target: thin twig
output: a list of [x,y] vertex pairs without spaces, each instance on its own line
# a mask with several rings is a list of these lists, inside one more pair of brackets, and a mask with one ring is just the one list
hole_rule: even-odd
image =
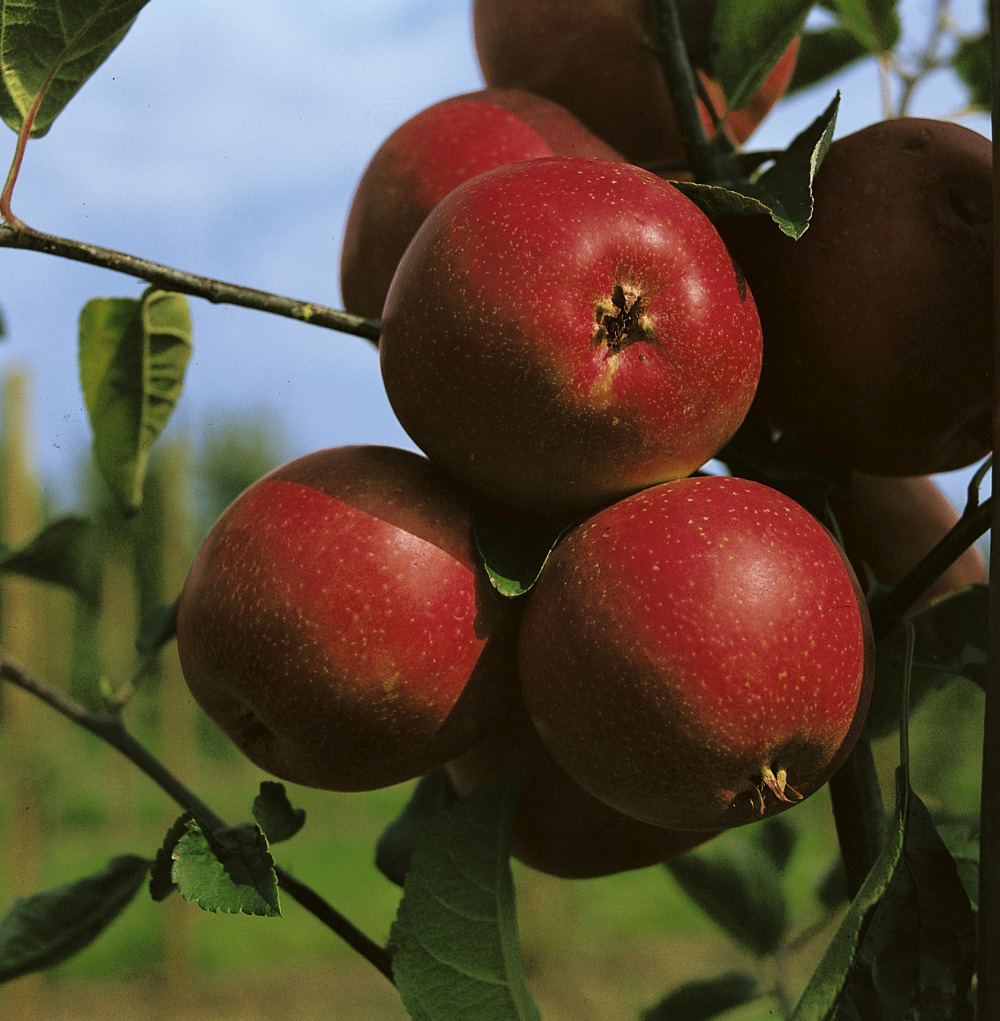
[[[191,812],[205,830],[216,831],[227,828],[226,822],[175,776],[129,732],[118,714],[93,712],[81,703],[28,670],[0,649],[0,680],[6,680],[39,699],[68,719],[100,738],[124,756],[149,777],[182,808]],[[275,870],[280,888],[377,968],[389,981],[393,981],[391,956],[388,951],[370,939],[312,889],[276,865]]]
[[240,306],[286,317],[302,322],[358,336],[377,344],[380,332],[379,321],[314,303],[279,295],[194,274],[112,249],[44,233],[17,222],[0,223],[0,247],[40,252],[96,266],[141,279],[157,287],[204,299],[212,303]]
[[928,589],[966,550],[990,529],[993,500],[992,495],[978,505],[967,511],[955,525],[921,561],[879,601],[871,607],[872,624],[876,641],[880,640],[900,623],[905,615]]

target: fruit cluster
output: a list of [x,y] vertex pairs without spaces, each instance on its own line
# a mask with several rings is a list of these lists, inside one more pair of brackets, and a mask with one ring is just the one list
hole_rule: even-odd
[[[345,231],[341,286],[347,310],[383,320],[379,354],[387,395],[403,427],[427,456],[379,446],[336,447],[293,460],[253,484],[223,514],[201,547],[179,600],[177,645],[192,694],[257,765],[289,781],[345,792],[388,786],[443,768],[460,796],[507,772],[524,776],[512,849],[526,863],[561,876],[589,876],[648,865],[708,840],[719,831],[779,812],[822,787],[848,756],[863,724],[872,682],[871,628],[864,597],[846,554],[814,516],[783,493],[750,479],[699,472],[732,438],[754,404],[777,427],[858,472],[844,498],[845,545],[858,566],[894,581],[952,521],[929,479],[888,479],[967,464],[990,449],[990,144],[954,125],[914,120],[882,124],[834,142],[815,183],[816,216],[804,240],[792,242],[762,216],[714,223],[672,184],[639,165],[678,157],[677,123],[659,75],[645,3],[475,1],[475,40],[487,87],[434,105],[399,128],[376,153],[357,189]],[[477,513],[562,531],[527,595],[507,599],[491,585],[474,532]],[[719,87],[702,67],[708,126],[740,143],[787,85],[796,50],[792,44],[750,105],[729,113]],[[962,562],[956,584],[979,579],[981,562]],[[890,555],[886,537],[900,550],[917,530],[925,546]]]

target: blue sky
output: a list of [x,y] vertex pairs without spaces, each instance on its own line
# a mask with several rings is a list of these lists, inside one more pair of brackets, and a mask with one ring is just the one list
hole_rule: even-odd
[[[188,270],[313,301],[339,306],[338,261],[343,226],[352,191],[374,149],[405,119],[443,97],[482,87],[472,47],[469,0],[370,0],[358,5],[305,0],[287,6],[252,0],[206,3],[149,3],[126,40],[71,103],[45,138],[30,143],[13,205],[17,215],[39,229],[124,250]],[[289,456],[340,443],[371,442],[410,445],[383,397],[375,350],[365,341],[258,313],[194,301],[195,349],[184,393],[168,432],[198,437],[231,412],[257,415],[271,410],[281,423]],[[9,335],[0,345],[0,376],[13,365],[30,366],[36,389],[35,447],[58,501],[73,503],[60,481],[74,472],[91,439],[76,373],[76,321],[81,306],[94,295],[138,296],[140,281],[37,254],[3,251],[0,299]],[[753,138],[755,148],[782,145],[828,104],[835,86],[828,84],[782,105]],[[880,119],[877,74],[870,64],[838,80],[843,96],[838,135]],[[945,117],[959,99],[943,76],[920,91],[914,113]],[[955,11],[973,25],[981,12],[981,0],[958,0]],[[0,164],[10,160],[15,135],[0,134]],[[904,0],[904,11],[929,10],[930,0]],[[988,120],[979,118],[964,122],[988,134]],[[959,478],[949,489],[959,495],[965,483]]]

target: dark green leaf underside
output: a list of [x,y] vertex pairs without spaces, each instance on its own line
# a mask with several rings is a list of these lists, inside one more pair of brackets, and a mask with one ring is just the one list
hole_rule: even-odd
[[0,923],[0,982],[6,982],[26,974],[50,968],[66,960],[93,942],[128,905],[144,883],[151,864],[147,859],[132,855],[124,855],[112,859],[104,868],[86,877],[31,896],[17,899],[11,911]]

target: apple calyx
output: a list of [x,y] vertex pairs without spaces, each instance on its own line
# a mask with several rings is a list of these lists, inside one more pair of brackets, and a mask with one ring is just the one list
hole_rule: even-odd
[[616,283],[612,291],[611,302],[612,308],[602,305],[596,309],[596,319],[598,326],[594,340],[595,345],[604,344],[611,353],[619,353],[624,347],[641,340],[646,340],[650,331],[649,325],[645,318],[645,301],[641,295],[631,291],[627,293],[621,284]]
[[755,810],[762,816],[765,811],[765,790],[770,790],[779,801],[790,804],[803,800],[804,796],[788,783],[786,769],[780,768],[775,772],[770,766],[764,765],[761,770],[759,783],[755,783],[751,797]]

